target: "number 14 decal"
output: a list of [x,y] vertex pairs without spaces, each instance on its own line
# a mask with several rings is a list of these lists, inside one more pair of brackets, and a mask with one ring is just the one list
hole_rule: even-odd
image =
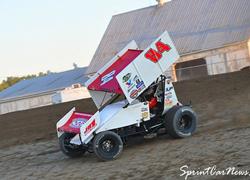
[[148,59],[155,63],[157,63],[162,57],[162,53],[166,51],[167,52],[171,50],[171,47],[167,44],[165,44],[159,40],[159,41],[155,43],[155,45],[157,49],[157,50],[151,48],[146,52],[144,56]]

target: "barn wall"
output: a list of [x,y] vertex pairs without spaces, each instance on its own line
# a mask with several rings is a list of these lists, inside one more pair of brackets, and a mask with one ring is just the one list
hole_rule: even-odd
[[248,48],[249,58],[250,56],[250,38],[248,41]]
[[38,96],[34,97],[24,98],[22,99],[5,102],[0,104],[0,114],[3,114],[11,112],[34,108],[48,105],[52,104],[51,98],[53,94],[53,93],[51,94]]
[[56,94],[60,95],[58,103],[71,101],[88,98],[90,97],[88,90],[84,87],[79,87],[81,88],[76,88],[72,89],[70,88],[55,92],[49,92],[46,94],[32,95],[34,96],[25,97],[4,102],[0,103],[0,114],[3,114],[11,112],[18,111],[35,108],[38,107],[50,105],[56,103],[53,103],[53,98]]
[[86,87],[81,87],[79,88],[67,88],[64,90],[60,91],[56,93],[52,96],[52,103],[54,104],[76,100],[88,98],[90,97],[90,95]]
[[[197,52],[186,54],[182,54],[180,60],[179,58],[178,62],[182,62],[189,61],[195,59],[203,58],[213,56],[220,54],[229,53],[227,52],[232,52],[243,49],[249,49],[247,40],[246,42],[237,43],[225,46],[220,48],[212,49],[205,51]],[[248,56],[249,58],[249,53]]]
[[[183,55],[174,66],[179,63],[184,62],[190,61],[198,59],[203,58],[206,60],[208,75],[212,75],[230,72],[237,71],[245,67],[250,65],[250,40],[247,42],[245,42],[234,44],[224,47],[202,52],[190,54]],[[172,75],[174,80],[178,80],[174,72],[172,70]]]
[[229,50],[229,51],[222,53],[220,53],[217,55],[206,57],[207,64],[209,75],[213,75],[218,74],[232,72],[237,71],[245,67],[250,65],[249,54],[248,46],[246,45],[239,49],[232,51]]

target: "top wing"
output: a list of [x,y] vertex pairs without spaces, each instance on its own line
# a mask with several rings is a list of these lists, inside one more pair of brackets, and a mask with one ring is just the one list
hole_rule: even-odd
[[116,76],[117,81],[121,88],[129,103],[130,103],[134,100],[148,87],[162,74],[175,62],[179,59],[179,55],[167,31],[166,31],[158,38],[147,48],[142,52]]

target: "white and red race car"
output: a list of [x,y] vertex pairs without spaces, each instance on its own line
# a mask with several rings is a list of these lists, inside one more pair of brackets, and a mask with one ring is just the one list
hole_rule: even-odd
[[154,41],[149,47],[140,51],[135,41],[131,42],[85,83],[98,110],[95,114],[89,114],[76,112],[74,108],[63,117],[56,125],[60,147],[63,153],[71,157],[75,157],[81,155],[86,151],[93,152],[102,160],[111,160],[117,158],[121,153],[123,149],[123,145],[129,136],[138,135],[144,135],[156,133],[161,129],[165,129],[168,134],[174,138],[182,138],[191,136],[196,129],[197,117],[191,107],[182,105],[178,100],[173,86],[170,80],[164,74],[177,59],[178,61],[179,55],[172,41],[169,36],[168,32],[164,32],[161,36]]

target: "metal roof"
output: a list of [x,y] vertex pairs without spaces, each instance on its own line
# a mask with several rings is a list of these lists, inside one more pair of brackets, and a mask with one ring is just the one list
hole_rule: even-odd
[[88,73],[92,73],[97,71],[101,67],[131,40],[135,40],[141,49],[146,48],[152,41],[166,30],[169,32],[178,50],[181,55],[194,52],[217,48],[229,44],[246,40],[250,37],[250,0],[173,0],[160,7],[156,5],[141,9],[113,16],[99,45],[88,68]]
[[63,72],[57,73],[51,73],[45,76],[33,78],[31,79],[23,80],[4,90],[0,92],[0,101],[5,100],[27,96],[50,92],[62,89],[69,87],[73,84],[77,84],[78,83],[82,85],[86,82],[88,78],[85,74],[87,69],[87,67],[82,67],[84,68],[78,68],[71,70]]

